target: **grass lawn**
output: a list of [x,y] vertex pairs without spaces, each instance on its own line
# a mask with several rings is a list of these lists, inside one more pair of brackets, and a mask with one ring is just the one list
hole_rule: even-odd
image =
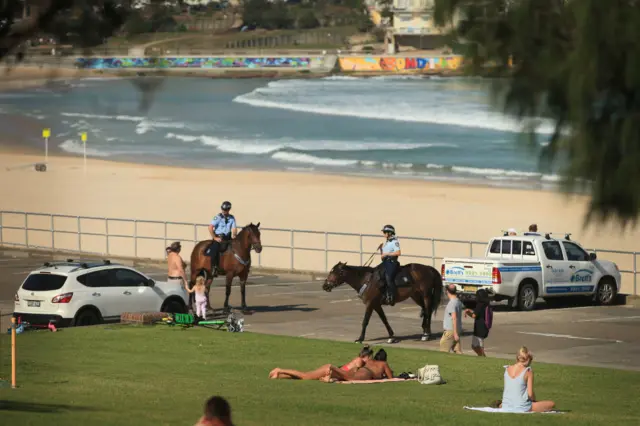
[[[640,425],[638,405],[640,392],[640,373],[534,363],[538,398],[556,400],[558,409],[571,411],[562,415],[522,415],[477,413],[463,410],[463,405],[484,406],[501,397],[504,360],[476,358],[385,346],[394,372],[413,371],[425,364],[438,364],[448,384],[437,386],[413,382],[364,385],[347,385],[267,379],[268,372],[275,367],[312,369],[326,363],[341,364],[351,359],[360,348],[355,344],[199,329],[182,330],[163,326],[147,327],[115,325],[69,329],[56,333],[41,331],[18,335],[18,389],[0,388],[0,417],[2,425],[193,425],[200,415],[204,401],[213,394],[223,395],[230,401],[236,425],[434,425],[455,424],[490,425],[503,424],[586,425],[591,424]],[[7,334],[0,336],[0,378],[10,378],[10,340]]]

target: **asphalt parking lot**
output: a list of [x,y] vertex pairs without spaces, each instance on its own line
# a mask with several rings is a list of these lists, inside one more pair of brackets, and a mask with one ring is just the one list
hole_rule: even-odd
[[[489,356],[512,358],[519,347],[524,344],[534,351],[536,361],[640,370],[640,309],[633,306],[548,308],[542,303],[532,312],[510,312],[503,306],[497,306],[490,336],[485,340],[485,348]],[[364,307],[353,290],[347,286],[338,288],[329,293],[322,290],[322,280],[313,280],[306,276],[287,274],[264,274],[257,270],[249,279],[246,299],[252,313],[244,315],[246,331],[311,338],[352,341],[359,335]],[[69,256],[56,256],[28,253],[15,250],[0,250],[0,322],[3,333],[9,328],[14,295],[27,274],[47,261],[64,259]],[[443,306],[433,320],[432,331],[437,339],[421,343],[421,321],[418,307],[409,300],[393,307],[385,307],[385,311],[397,338],[401,339],[399,346],[437,350],[442,326]],[[378,317],[373,314],[367,332],[366,341],[375,344],[386,344],[386,332]],[[224,287],[222,278],[216,278],[211,294],[211,303],[214,308],[221,308],[224,298]],[[465,354],[474,356],[471,347],[472,319],[464,318],[462,343]],[[155,279],[163,279],[167,273],[164,268],[155,265],[136,268]],[[240,305],[240,291],[235,280],[230,302],[232,306]]]

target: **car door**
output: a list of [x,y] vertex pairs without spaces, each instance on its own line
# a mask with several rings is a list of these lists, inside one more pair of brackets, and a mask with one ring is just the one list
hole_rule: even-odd
[[544,280],[543,290],[543,294],[550,295],[560,295],[569,293],[570,289],[568,284],[571,275],[571,271],[568,266],[560,242],[551,240],[541,242],[542,250],[541,259],[544,255],[543,282]]
[[119,298],[116,290],[111,286],[110,269],[104,269],[85,274],[77,277],[77,281],[87,288],[87,291],[83,292],[86,297],[86,304],[92,304],[100,310],[101,315],[104,319],[108,320],[119,315],[117,306]]
[[562,244],[565,251],[571,275],[569,278],[569,286],[572,294],[588,294],[593,292],[595,285],[599,280],[601,273],[595,266],[591,260],[587,252],[578,245],[568,241],[563,241]]
[[111,270],[111,280],[113,288],[117,291],[119,299],[119,307],[120,313],[125,312],[142,312],[147,310],[145,306],[145,293],[147,278],[140,274],[128,268],[115,268]]
[[123,291],[123,295],[127,296],[127,302],[128,310],[134,312],[148,312],[157,311],[160,309],[163,299],[155,288],[147,285],[148,278],[141,274],[133,270],[126,268],[114,269],[114,275],[118,281]]

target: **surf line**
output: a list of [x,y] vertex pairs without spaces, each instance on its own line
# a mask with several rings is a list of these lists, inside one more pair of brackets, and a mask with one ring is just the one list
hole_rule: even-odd
[[535,335],[547,337],[551,337],[562,338],[582,340],[597,341],[603,341],[619,343],[625,343],[620,340],[585,337],[576,336],[559,334],[546,333],[532,332],[525,332],[519,331],[516,333],[522,334]]

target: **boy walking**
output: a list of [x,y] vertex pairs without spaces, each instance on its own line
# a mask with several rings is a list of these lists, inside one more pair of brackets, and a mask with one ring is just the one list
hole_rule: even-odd
[[469,309],[465,309],[465,316],[471,316],[474,320],[474,328],[472,342],[472,348],[477,355],[480,356],[486,357],[484,349],[484,340],[488,337],[489,331],[492,325],[493,317],[493,312],[490,306],[490,299],[487,291],[483,289],[479,289],[476,294],[476,299],[477,303],[474,310]]

